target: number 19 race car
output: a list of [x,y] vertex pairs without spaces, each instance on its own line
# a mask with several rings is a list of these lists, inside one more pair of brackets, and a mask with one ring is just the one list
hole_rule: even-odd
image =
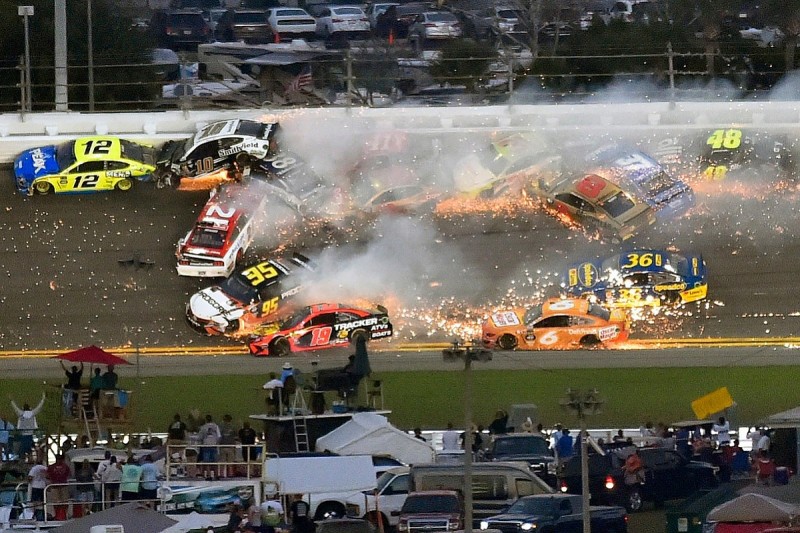
[[316,304],[299,310],[282,321],[258,327],[260,335],[252,338],[249,343],[250,353],[257,356],[273,356],[282,357],[294,352],[324,349],[356,343],[359,338],[366,340],[374,340],[391,337],[393,329],[386,308],[378,305],[375,309],[366,309],[340,304]]
[[685,256],[661,250],[645,249],[636,249],[625,253],[617,254],[598,262],[586,261],[569,268],[565,287],[568,294],[577,297],[588,297],[609,307],[658,307],[664,304],[680,304],[701,300],[707,296],[706,268],[702,256],[698,255]]
[[25,195],[56,193],[88,193],[118,189],[124,191],[131,189],[135,179],[145,181],[155,170],[154,162],[155,158],[153,147],[110,136],[83,137],[57,145],[44,146],[28,150],[19,155],[14,162],[14,171],[17,190]]
[[287,302],[301,292],[306,281],[304,274],[313,272],[316,268],[307,257],[295,253],[291,259],[271,259],[237,270],[228,278],[221,283],[204,289],[193,295],[186,307],[186,316],[191,326],[201,332],[210,335],[245,333],[251,331],[256,327],[267,322],[286,307]]
[[482,338],[484,346],[489,349],[518,350],[536,350],[573,349],[627,340],[629,334],[627,313],[622,309],[608,310],[585,299],[566,299],[552,298],[539,305],[527,309],[518,309],[493,313],[482,325]]

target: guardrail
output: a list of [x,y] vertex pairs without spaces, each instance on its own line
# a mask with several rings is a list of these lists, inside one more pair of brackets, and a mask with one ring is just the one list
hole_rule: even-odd
[[343,131],[363,131],[368,128],[393,128],[420,132],[527,130],[531,129],[594,132],[616,129],[706,129],[716,124],[750,125],[764,129],[778,128],[791,130],[800,126],[800,101],[777,101],[773,102],[699,102],[607,103],[564,105],[509,105],[445,108],[341,108],[236,110],[214,111],[172,111],[149,113],[121,113],[115,114],[61,113],[9,114],[0,115],[0,163],[10,163],[18,152],[32,147],[55,143],[80,136],[108,134],[124,136],[134,140],[158,144],[168,139],[186,137],[210,121],[232,118],[245,118],[280,121],[286,129],[324,126],[335,126]]

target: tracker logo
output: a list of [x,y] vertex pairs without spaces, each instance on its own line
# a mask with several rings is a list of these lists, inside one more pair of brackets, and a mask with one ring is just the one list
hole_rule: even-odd
[[46,155],[42,152],[41,148],[37,148],[31,152],[32,163],[34,168],[34,172],[38,173],[46,170]]
[[353,321],[337,324],[336,323],[334,327],[337,332],[343,329],[353,329],[377,325],[378,323],[378,317],[373,317],[360,320]]

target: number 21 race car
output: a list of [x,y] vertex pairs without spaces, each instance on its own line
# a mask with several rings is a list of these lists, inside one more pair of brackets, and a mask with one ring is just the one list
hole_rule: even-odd
[[154,148],[111,136],[96,136],[80,138],[60,144],[34,148],[21,153],[14,161],[14,171],[17,190],[24,195],[56,193],[89,193],[116,189],[126,191],[133,187],[134,179],[145,181],[155,170]]
[[324,349],[356,343],[359,337],[368,340],[374,340],[391,337],[393,329],[386,308],[378,305],[373,309],[364,309],[342,304],[317,304],[303,308],[282,321],[262,326],[258,329],[260,336],[253,337],[249,343],[250,353],[257,356],[285,356],[292,352],[306,351]]
[[527,309],[517,309],[492,313],[482,326],[482,339],[485,347],[491,349],[516,350],[539,350],[572,349],[622,341],[626,340],[629,334],[627,314],[621,309],[610,311],[585,299],[566,299],[552,298],[539,305]]

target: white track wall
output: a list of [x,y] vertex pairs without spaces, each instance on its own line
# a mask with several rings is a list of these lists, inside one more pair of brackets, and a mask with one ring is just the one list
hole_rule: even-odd
[[353,128],[368,124],[410,130],[428,131],[523,129],[597,131],[621,128],[632,130],[675,129],[705,129],[712,125],[751,125],[763,129],[800,130],[800,102],[701,102],[613,104],[512,105],[477,107],[342,108],[229,110],[221,111],[174,111],[147,113],[123,113],[107,114],[69,113],[4,114],[0,116],[0,163],[10,163],[16,154],[27,148],[56,143],[79,136],[105,134],[125,136],[130,139],[158,144],[169,139],[186,137],[207,122],[230,118],[289,121],[293,120],[318,121]]

